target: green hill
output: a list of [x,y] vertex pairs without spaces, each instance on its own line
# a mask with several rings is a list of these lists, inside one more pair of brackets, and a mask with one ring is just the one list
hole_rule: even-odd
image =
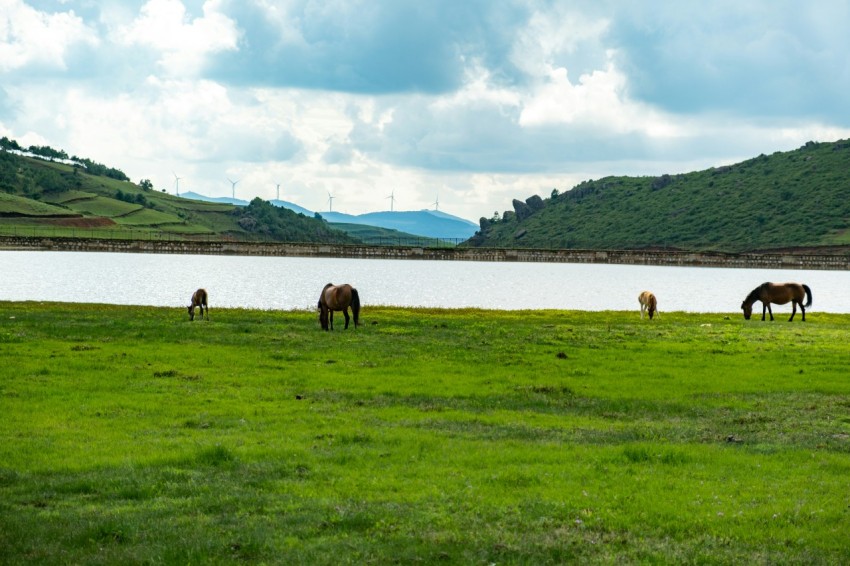
[[563,193],[553,192],[550,198],[530,197],[525,201],[513,200],[514,210],[480,221],[480,230],[467,244],[474,246],[536,248],[609,249],[675,248],[694,250],[738,251],[850,245],[850,140],[828,143],[809,142],[797,150],[764,155],[733,165],[684,174],[655,177],[608,177],[584,182]]
[[3,138],[0,142],[0,235],[53,236],[125,238],[211,239],[349,243],[358,243],[358,239],[330,226],[326,222],[271,205],[257,198],[246,206],[188,200],[154,190],[149,182],[131,183],[120,170],[109,168],[87,159],[73,158],[49,148],[30,148],[29,153],[39,155],[40,158],[20,154],[21,148],[13,141]]

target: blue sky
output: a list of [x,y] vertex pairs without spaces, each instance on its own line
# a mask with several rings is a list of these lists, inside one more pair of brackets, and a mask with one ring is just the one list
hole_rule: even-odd
[[396,210],[440,209],[475,221],[511,208],[511,199],[567,190],[583,180],[614,174],[647,175],[686,172],[798,147],[806,142],[850,138],[850,38],[850,3],[843,1],[697,1],[389,0],[212,0],[208,1],[0,0],[0,133],[27,145],[44,144],[124,170],[135,182],[148,177],[159,189],[189,191],[228,197],[237,178],[236,197],[275,199],[279,183],[281,197],[313,210],[327,210],[330,192],[335,210],[356,214],[389,208],[392,193]]

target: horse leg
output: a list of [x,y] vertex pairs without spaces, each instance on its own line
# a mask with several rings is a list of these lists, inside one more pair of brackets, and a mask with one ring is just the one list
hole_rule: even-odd
[[792,305],[792,313],[790,319],[789,317],[789,322],[793,321],[793,319],[796,313],[797,307],[797,303],[796,299],[791,301]]
[[[804,323],[805,321],[805,308],[801,300],[800,299],[799,303],[802,320]],[[793,319],[793,312],[792,315],[791,319]]]
[[344,328],[347,330],[349,326],[349,322],[350,318],[347,307],[342,310],[345,320],[345,324]]
[[328,308],[329,318],[329,326],[330,330],[333,330],[333,313],[334,313],[333,309]]
[[641,319],[645,318],[644,317],[645,305],[642,303],[641,302],[640,309],[641,315]]

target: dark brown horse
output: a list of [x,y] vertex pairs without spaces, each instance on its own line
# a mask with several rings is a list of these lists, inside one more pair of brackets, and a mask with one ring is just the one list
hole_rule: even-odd
[[335,285],[329,283],[323,288],[318,302],[319,318],[322,330],[333,330],[333,311],[342,311],[345,318],[345,329],[348,328],[350,318],[348,312],[349,305],[351,307],[355,329],[359,324],[360,301],[358,291],[349,284]]
[[[779,304],[786,304],[792,301],[792,312],[789,322],[793,320],[798,304],[802,315],[802,320],[805,321],[805,308],[812,306],[812,291],[806,284],[792,283],[784,283],[778,284],[766,282],[750,292],[741,305],[745,319],[749,320],[751,316],[753,303],[760,300],[763,304],[762,322],[765,320],[765,311],[770,312],[770,321],[774,320],[770,303]],[[804,296],[808,298],[807,304],[802,303]]]
[[193,293],[191,300],[191,304],[187,307],[190,321],[194,320],[195,308],[198,307],[200,311],[201,319],[204,320],[204,312],[206,308],[206,319],[209,320],[208,295],[206,289],[200,288]]

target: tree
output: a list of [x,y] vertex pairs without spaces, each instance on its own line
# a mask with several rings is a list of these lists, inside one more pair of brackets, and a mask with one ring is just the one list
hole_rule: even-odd
[[150,191],[153,190],[153,186],[152,182],[148,179],[142,179],[139,184],[140,188],[146,191]]
[[68,154],[63,150],[56,150],[48,146],[38,146],[32,145],[26,150],[31,153],[51,160],[60,159],[68,159]]
[[22,150],[21,146],[14,140],[12,140],[4,136],[4,137],[0,138],[0,147],[4,149]]

